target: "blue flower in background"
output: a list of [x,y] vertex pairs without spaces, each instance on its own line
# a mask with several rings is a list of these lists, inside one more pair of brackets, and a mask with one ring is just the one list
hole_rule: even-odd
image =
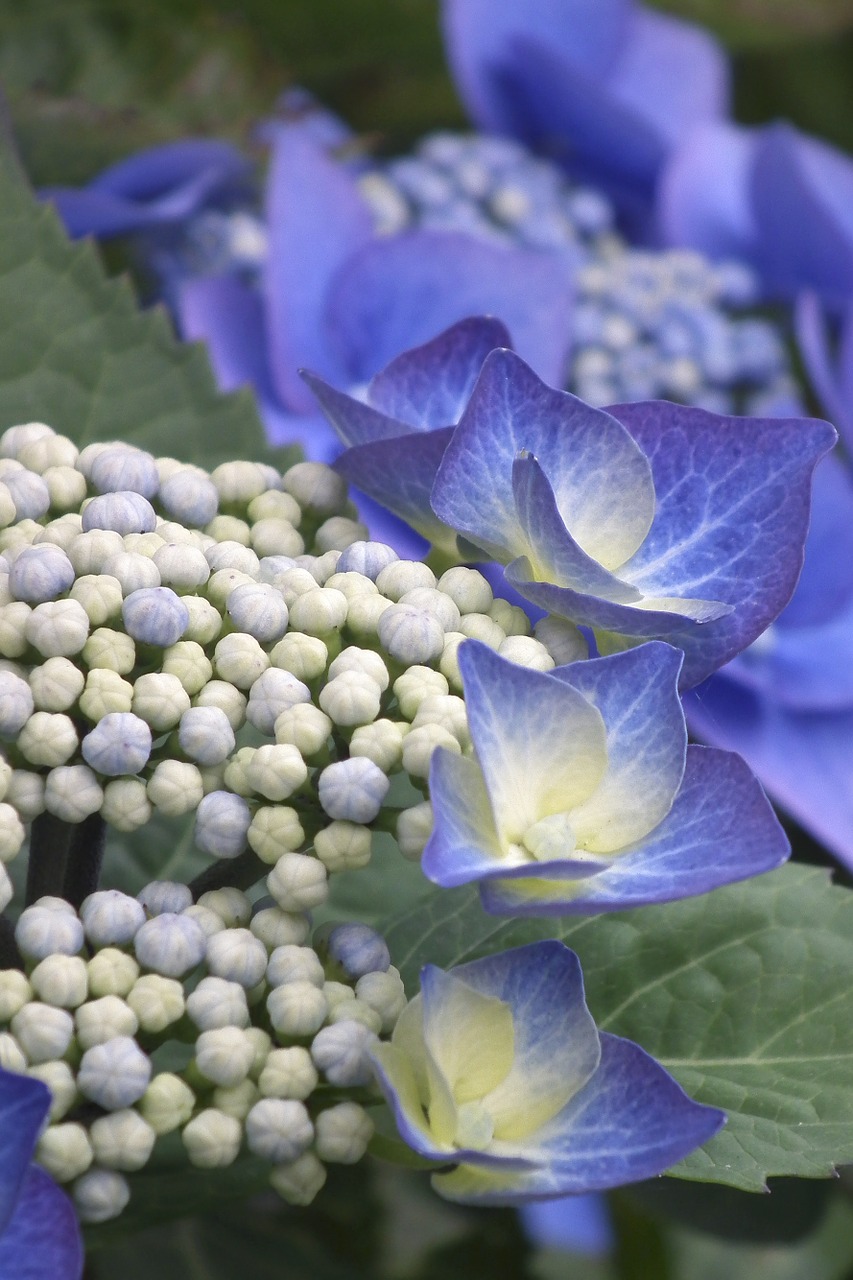
[[446,887],[477,881],[486,911],[502,914],[586,914],[687,897],[774,868],[787,858],[788,844],[760,787],[737,755],[687,745],[687,731],[676,686],[682,655],[670,646],[654,642],[607,658],[587,660],[541,674],[508,662],[473,640],[461,646],[459,653],[474,759],[435,750],[429,780],[436,825],[423,854],[422,867],[427,877]]
[[461,0],[443,0],[444,26],[448,56],[460,93],[472,119],[484,131],[513,136],[564,163],[571,173],[604,188],[628,216],[645,213],[652,199],[655,183],[667,155],[699,124],[726,116],[729,106],[729,72],[726,57],[716,41],[698,27],[625,0]]
[[525,1235],[540,1248],[603,1257],[610,1252],[614,1243],[614,1234],[608,1211],[606,1197],[599,1194],[588,1194],[530,1203],[521,1207],[519,1212]]
[[50,1093],[42,1083],[0,1069],[0,1276],[13,1280],[79,1280],[83,1269],[83,1253],[76,1216],[68,1198],[45,1172],[31,1163],[36,1142],[50,1106]]
[[574,953],[557,941],[542,941],[444,971],[428,965],[421,974],[421,992],[402,1013],[390,1043],[376,1045],[372,1055],[380,1083],[405,1141],[423,1156],[453,1169],[433,1175],[433,1186],[444,1198],[477,1204],[517,1204],[532,1199],[601,1190],[659,1174],[713,1136],[725,1122],[723,1112],[692,1102],[663,1068],[634,1043],[597,1030],[585,1002],[580,965]]
[[815,293],[808,291],[798,297],[795,310],[796,330],[799,349],[813,388],[829,418],[838,429],[848,457],[853,453],[853,296],[848,298],[838,326],[837,344],[831,343],[830,330],[832,326],[824,308]]
[[832,307],[845,307],[853,290],[853,160],[842,152],[782,121],[760,128],[746,128],[718,120],[696,130],[668,159],[659,185],[657,219],[665,243],[694,247],[714,259],[733,256],[752,264],[768,296],[792,299],[803,289],[813,290]]

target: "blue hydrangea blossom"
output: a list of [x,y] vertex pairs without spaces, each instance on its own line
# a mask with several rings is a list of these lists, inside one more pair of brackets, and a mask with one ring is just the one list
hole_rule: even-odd
[[445,971],[428,965],[421,974],[421,992],[400,1015],[390,1044],[377,1044],[371,1052],[378,1077],[404,1140],[421,1155],[445,1167],[433,1176],[433,1187],[447,1199],[486,1205],[512,1203],[605,1189],[659,1174],[715,1134],[724,1122],[723,1112],[692,1102],[665,1070],[634,1043],[597,1030],[585,1002],[578,957],[558,941],[543,941]]
[[480,643],[469,641],[459,651],[474,758],[458,757],[439,747],[434,754],[429,779],[436,824],[422,856],[425,874],[443,886],[478,882],[485,909],[495,913],[550,914],[593,913],[690,896],[771,869],[787,858],[788,844],[758,783],[737,755],[687,745],[687,733],[677,689],[681,653],[658,641],[606,658],[588,660],[542,673],[511,664]]

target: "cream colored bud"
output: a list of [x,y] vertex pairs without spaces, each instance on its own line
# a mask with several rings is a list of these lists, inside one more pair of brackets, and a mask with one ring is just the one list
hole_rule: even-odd
[[62,1008],[73,1009],[80,1005],[86,1000],[88,992],[87,970],[85,961],[79,957],[60,954],[51,955],[40,961],[31,974],[32,987],[37,998],[47,1004]]
[[133,685],[112,669],[98,667],[90,671],[86,677],[84,692],[80,696],[79,704],[81,712],[90,720],[96,723],[108,714],[118,712],[127,712],[131,710],[133,695]]
[[274,726],[275,739],[278,744],[290,744],[298,750],[301,756],[313,756],[325,748],[332,733],[333,723],[327,714],[311,703],[298,703],[277,715]]
[[136,830],[149,822],[153,811],[152,806],[148,798],[145,784],[140,778],[121,778],[107,783],[104,788],[104,797],[101,809],[101,815],[104,821],[119,831],[128,832]]
[[360,869],[369,863],[371,855],[372,833],[368,827],[342,820],[332,822],[315,836],[314,847],[315,853],[329,873]]
[[84,661],[89,668],[104,668],[122,675],[127,675],[133,670],[136,659],[135,645],[131,637],[125,633],[108,628],[100,627],[91,633],[83,648],[82,655]]
[[27,978],[20,970],[14,969],[0,970],[0,1024],[8,1023],[24,1006],[33,999],[33,990]]
[[179,1128],[189,1120],[195,1107],[195,1095],[188,1085],[177,1075],[167,1072],[161,1072],[153,1078],[138,1105],[140,1113],[158,1136],[162,1136]]
[[133,957],[115,947],[105,947],[94,955],[87,963],[88,981],[90,994],[93,999],[105,996],[127,997],[139,975],[139,966]]
[[348,605],[346,596],[332,588],[317,587],[312,591],[308,591],[298,597],[290,607],[290,624],[291,630],[319,637],[339,631],[346,621]]
[[322,553],[332,550],[344,551],[348,547],[354,543],[366,540],[370,536],[367,526],[360,521],[341,516],[333,516],[321,524],[315,535],[315,544],[318,550]]
[[75,1012],[75,1023],[78,1042],[84,1050],[98,1044],[102,1044],[118,1036],[134,1037],[139,1028],[139,1020],[125,1000],[115,995],[106,995],[82,1005]]
[[232,729],[236,732],[245,723],[248,698],[232,684],[224,680],[210,680],[193,699],[193,707],[216,707],[224,712]]
[[416,665],[408,669],[394,682],[393,689],[402,713],[408,721],[413,719],[421,702],[431,695],[446,695],[449,691],[448,680],[442,673],[421,665]]
[[[325,671],[328,661],[328,650],[326,644],[318,637],[298,633],[294,629],[275,645],[270,654],[272,666],[288,671],[299,679],[308,682],[315,680]],[[312,590],[318,589],[313,585]]]
[[502,658],[535,671],[546,672],[552,670],[556,664],[544,644],[530,636],[520,635],[510,635],[497,650]]
[[506,634],[500,626],[490,617],[486,614],[476,613],[468,613],[461,618],[456,632],[468,638],[475,639],[497,651],[506,639]]
[[242,1139],[242,1125],[240,1121],[214,1108],[208,1108],[200,1113],[186,1125],[182,1132],[182,1139],[190,1161],[195,1166],[201,1168],[219,1168],[231,1165],[238,1155]]
[[155,808],[166,816],[175,817],[194,811],[198,806],[204,794],[201,774],[196,765],[171,759],[167,759],[156,765],[146,786],[147,798]]
[[202,645],[210,644],[219,637],[222,627],[222,615],[216,607],[203,597],[194,595],[182,595],[181,599],[188,612],[189,620],[183,636],[183,641],[194,641]]
[[74,1104],[78,1097],[75,1077],[68,1063],[62,1060],[54,1060],[30,1066],[25,1073],[30,1077],[39,1080],[49,1088],[51,1095],[51,1104],[49,1114],[50,1121],[55,1123],[63,1118]]
[[531,635],[531,624],[529,618],[519,606],[512,605],[507,601],[501,598],[495,598],[489,610],[489,615],[503,630],[507,637],[514,636]]
[[164,650],[162,672],[177,678],[188,695],[192,697],[198,694],[211,679],[213,674],[213,667],[200,644],[193,641],[180,641]]
[[326,1181],[326,1174],[324,1166],[313,1152],[306,1151],[294,1161],[275,1165],[270,1176],[270,1182],[274,1190],[289,1204],[296,1206],[307,1206],[314,1200]]
[[91,1125],[89,1133],[95,1161],[102,1167],[127,1172],[137,1171],[146,1165],[151,1155],[156,1137],[154,1128],[134,1109],[126,1108],[98,1118]]
[[285,853],[299,850],[305,839],[305,833],[295,809],[282,805],[272,805],[259,807],[253,816],[247,838],[250,846],[263,862],[273,865]]
[[133,690],[132,711],[159,733],[171,729],[177,724],[184,712],[190,709],[190,697],[177,676],[158,671],[141,675],[136,679]]
[[92,1149],[86,1129],[80,1123],[67,1122],[51,1125],[42,1133],[35,1150],[35,1159],[57,1182],[64,1183],[70,1182],[88,1169],[93,1159]]
[[373,761],[387,775],[397,770],[401,762],[403,739],[409,725],[381,718],[373,723],[356,728],[350,741],[349,756],[363,756]]
[[24,757],[32,764],[52,768],[63,764],[73,756],[78,746],[78,738],[74,723],[66,714],[38,711],[33,714],[18,735],[17,746]]
[[127,997],[127,1002],[138,1019],[141,1030],[152,1033],[158,1033],[179,1019],[185,1011],[185,999],[183,987],[179,981],[156,974],[146,974],[137,980]]
[[84,673],[66,657],[53,657],[30,671],[28,679],[36,710],[47,712],[60,712],[68,710],[79,698],[85,683]]
[[450,731],[439,724],[426,724],[421,727],[412,729],[406,736],[403,743],[402,761],[404,770],[414,777],[428,778],[433,751],[440,746],[456,754],[461,754],[460,742]]

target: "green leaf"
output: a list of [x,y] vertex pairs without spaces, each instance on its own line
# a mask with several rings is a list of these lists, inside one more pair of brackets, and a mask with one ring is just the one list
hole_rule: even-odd
[[128,281],[108,279],[92,244],[69,242],[53,210],[37,202],[25,182],[7,141],[0,136],[0,428],[30,420],[43,420],[82,446],[90,441],[121,438],[160,454],[211,466],[228,457],[264,457],[268,450],[253,399],[248,391],[224,396],[217,391],[204,349],[177,341],[162,308],[140,312]]
[[559,937],[578,952],[584,968],[589,1004],[601,1028],[637,1041],[666,1066],[693,1098],[728,1111],[728,1125],[716,1138],[670,1171],[675,1177],[719,1182],[750,1191],[762,1190],[768,1176],[827,1177],[837,1164],[853,1162],[853,893],[831,884],[826,872],[790,864],[773,873],[694,899],[612,915],[558,923],[486,917],[473,890],[439,891],[384,928],[393,957],[411,988],[424,961],[446,966],[547,936]]

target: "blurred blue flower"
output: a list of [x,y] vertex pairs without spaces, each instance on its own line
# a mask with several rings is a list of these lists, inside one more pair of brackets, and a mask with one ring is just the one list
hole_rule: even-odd
[[629,0],[457,0],[444,0],[444,26],[448,56],[460,93],[472,119],[483,131],[515,137],[564,163],[571,173],[605,189],[628,216],[644,213],[652,199],[656,180],[667,155],[696,125],[725,116],[729,105],[729,69],[722,49],[707,31]]
[[803,133],[784,121],[758,128],[745,128],[718,120],[698,127],[669,157],[659,183],[657,217],[663,242],[698,249],[713,259],[735,257],[752,264],[768,296],[792,299],[803,289],[813,290],[832,307],[844,307],[853,293],[853,159],[820,140]]
[[79,1280],[83,1269],[83,1255],[76,1215],[68,1198],[45,1172],[31,1162],[36,1142],[50,1106],[50,1093],[42,1083],[0,1069],[0,1276],[16,1280]]
[[542,941],[444,971],[427,965],[421,973],[421,992],[401,1014],[390,1043],[377,1044],[372,1052],[376,1072],[404,1140],[421,1155],[451,1169],[437,1172],[432,1179],[435,1190],[448,1199],[477,1204],[518,1204],[531,1200],[606,1189],[659,1174],[714,1135],[725,1121],[723,1112],[692,1102],[663,1068],[634,1043],[597,1030],[585,1002],[580,966],[576,955],[558,941]]
[[568,1253],[601,1256],[610,1252],[614,1242],[614,1234],[605,1197],[599,1194],[588,1194],[530,1203],[520,1207],[519,1213],[525,1234],[540,1248],[563,1251]]
[[797,298],[795,310],[796,332],[800,353],[814,391],[830,419],[838,429],[848,457],[853,456],[853,295],[848,299],[837,326],[837,343],[833,343],[831,330],[835,328],[816,294],[807,290]]
[[774,868],[788,856],[788,844],[760,787],[737,755],[687,745],[687,732],[676,684],[683,655],[672,647],[655,642],[605,658],[588,660],[542,673],[509,663],[482,644],[470,640],[458,650],[474,757],[461,759],[439,747],[433,755],[429,783],[436,824],[423,853],[424,874],[445,888],[476,881],[486,910],[496,914],[545,915],[587,914],[685,898]]

